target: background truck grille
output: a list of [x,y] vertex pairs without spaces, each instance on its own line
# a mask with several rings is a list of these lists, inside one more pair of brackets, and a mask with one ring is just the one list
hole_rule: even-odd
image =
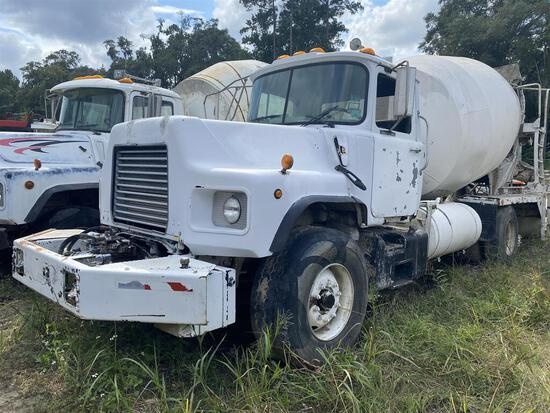
[[168,223],[168,162],[167,149],[165,145],[157,145],[155,146],[131,146],[115,148],[115,161],[113,189],[113,217],[114,221],[151,229],[165,231]]

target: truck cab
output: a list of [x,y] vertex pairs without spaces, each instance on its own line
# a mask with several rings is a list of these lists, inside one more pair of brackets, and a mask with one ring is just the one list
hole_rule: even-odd
[[13,239],[25,233],[51,227],[78,226],[88,226],[99,221],[97,210],[99,171],[104,161],[111,130],[118,123],[155,116],[183,114],[181,97],[172,91],[148,84],[138,83],[127,77],[118,80],[108,79],[98,75],[80,77],[54,86],[50,91],[50,95],[57,104],[54,108],[57,125],[53,133],[0,133],[0,250],[8,251]]

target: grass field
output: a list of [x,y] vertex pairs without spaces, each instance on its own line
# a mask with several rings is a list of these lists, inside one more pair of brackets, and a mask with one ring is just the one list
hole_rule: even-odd
[[351,351],[323,355],[327,362],[317,370],[298,369],[269,359],[270,336],[266,335],[256,344],[242,345],[221,336],[187,340],[176,339],[146,325],[125,323],[81,322],[7,278],[0,282],[0,411],[149,411],[360,412],[550,412],[550,243],[535,242],[522,245],[521,253],[513,264],[493,263],[478,267],[441,267],[433,272],[432,281],[377,296],[359,344]]

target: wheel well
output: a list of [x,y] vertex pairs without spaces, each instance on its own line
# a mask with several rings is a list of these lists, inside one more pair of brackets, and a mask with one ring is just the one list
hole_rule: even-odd
[[67,207],[86,207],[94,209],[98,209],[99,199],[99,192],[97,187],[91,187],[89,188],[73,189],[45,192],[36,203],[27,216],[26,222],[33,222],[54,212]]
[[358,229],[360,225],[366,222],[366,206],[353,198],[349,197],[330,197],[326,199],[315,197],[311,197],[299,201],[292,205],[292,206],[286,214],[277,231],[271,245],[270,249],[273,253],[283,250],[293,229],[297,227],[309,225],[318,226],[323,226],[340,230],[358,236]]
[[294,226],[315,225],[323,225],[328,227],[341,226],[355,227],[356,229],[360,224],[358,218],[357,203],[343,203],[317,202],[308,206],[297,219]]

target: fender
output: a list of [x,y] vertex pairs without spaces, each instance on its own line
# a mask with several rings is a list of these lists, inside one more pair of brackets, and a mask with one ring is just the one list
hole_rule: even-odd
[[291,232],[302,213],[310,206],[317,203],[337,204],[341,204],[345,203],[350,204],[355,204],[361,207],[362,211],[363,221],[366,222],[366,206],[360,201],[354,197],[350,196],[335,196],[311,195],[301,198],[294,203],[293,203],[285,215],[278,228],[270,247],[270,251],[273,253],[277,253],[284,249]]
[[81,190],[90,189],[99,189],[99,183],[81,183],[79,184],[67,184],[59,185],[49,188],[42,193],[25,218],[25,222],[30,223],[36,220],[39,216],[42,210],[47,203],[50,198],[55,194],[60,192]]

